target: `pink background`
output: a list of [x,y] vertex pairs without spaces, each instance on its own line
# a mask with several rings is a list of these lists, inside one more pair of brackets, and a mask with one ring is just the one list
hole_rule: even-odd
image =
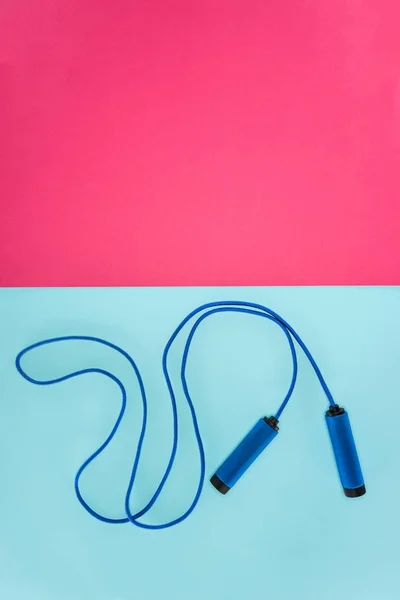
[[1,286],[59,285],[372,284],[400,284],[400,7],[398,0],[307,0],[151,0],[2,0],[0,7],[0,261]]

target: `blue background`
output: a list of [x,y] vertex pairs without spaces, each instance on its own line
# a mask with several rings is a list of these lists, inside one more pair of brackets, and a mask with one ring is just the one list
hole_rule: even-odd
[[[282,288],[20,289],[0,291],[0,450],[1,462],[0,577],[2,597],[12,600],[76,600],[241,599],[256,596],[281,600],[351,600],[394,600],[399,598],[400,530],[399,502],[400,410],[398,383],[400,364],[400,287],[324,288]],[[53,386],[37,387],[20,378],[14,366],[15,355],[26,345],[47,337],[75,334],[101,336],[130,352],[142,371],[149,400],[149,428],[132,500],[133,509],[143,506],[155,488],[168,457],[172,432],[170,403],[161,372],[161,353],[168,336],[186,313],[203,302],[230,299],[260,302],[277,311],[297,330],[311,349],[338,403],[349,411],[367,486],[367,496],[354,500],[346,499],[341,490],[324,421],[327,402],[309,364],[299,350],[299,378],[295,393],[282,417],[279,436],[225,498],[206,483],[196,511],[183,523],[165,531],[144,531],[129,525],[105,525],[86,514],[75,498],[72,481],[78,467],[108,433],[120,407],[120,394],[114,383],[94,374]],[[277,325],[251,316],[236,314],[217,314],[205,321],[197,332],[188,366],[188,379],[205,445],[208,477],[261,415],[275,413],[289,385],[291,364],[287,340]],[[37,350],[26,358],[23,366],[33,377],[51,378],[75,369],[93,366],[107,368],[123,379],[128,391],[128,411],[118,436],[82,478],[82,491],[95,508],[113,517],[123,516],[124,496],[142,419],[136,379],[124,359],[111,350],[90,343],[74,342]],[[176,466],[163,494],[146,519],[155,523],[174,518],[187,508],[194,493],[199,470],[199,461],[179,378],[184,334],[173,347],[170,363],[180,411],[180,443]]]

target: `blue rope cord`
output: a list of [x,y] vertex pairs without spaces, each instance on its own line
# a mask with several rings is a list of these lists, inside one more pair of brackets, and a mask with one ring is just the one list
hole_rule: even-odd
[[[173,422],[173,442],[171,452],[166,469],[156,490],[150,500],[144,508],[133,514],[130,509],[130,500],[137,472],[147,425],[147,399],[141,374],[135,362],[128,353],[116,345],[98,337],[73,335],[47,339],[33,344],[22,350],[16,357],[16,367],[21,376],[31,383],[38,385],[49,385],[62,382],[81,375],[96,373],[106,376],[117,384],[122,394],[121,410],[107,438],[85,461],[78,470],[75,477],[75,492],[78,499],[87,512],[97,519],[106,523],[117,524],[130,522],[138,527],[156,530],[168,528],[181,522],[192,513],[200,498],[205,476],[205,459],[204,448],[193,403],[190,395],[186,378],[186,366],[193,337],[200,324],[208,317],[214,314],[224,312],[238,312],[263,317],[276,323],[284,332],[288,341],[291,353],[293,367],[291,380],[288,391],[275,416],[279,419],[293,392],[297,377],[297,357],[292,337],[294,338],[304,352],[310,362],[331,405],[336,404],[318,367],[307,347],[292,327],[275,312],[259,304],[239,301],[223,301],[204,304],[187,315],[171,335],[163,352],[162,367],[172,406]],[[114,437],[125,413],[127,400],[126,390],[121,380],[107,370],[96,368],[82,369],[54,379],[40,380],[30,377],[21,367],[21,360],[25,354],[39,347],[66,341],[89,341],[99,343],[115,350],[127,359],[133,369],[138,381],[142,401],[143,413],[141,429],[127,490],[125,497],[125,509],[126,517],[115,519],[107,517],[97,512],[84,500],[79,487],[80,477],[86,468],[108,445]],[[203,313],[197,318],[190,331],[184,349],[181,366],[181,380],[186,400],[189,407],[200,459],[200,474],[198,486],[191,505],[181,516],[165,523],[154,525],[142,522],[138,520],[149,511],[158,498],[169,476],[175,459],[178,442],[178,415],[176,401],[167,365],[169,352],[174,341],[185,325],[198,313]]]

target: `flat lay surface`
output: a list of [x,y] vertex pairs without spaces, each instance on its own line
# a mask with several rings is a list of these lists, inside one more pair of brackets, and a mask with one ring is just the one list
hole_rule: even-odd
[[[400,319],[398,287],[212,288],[0,289],[0,454],[2,458],[2,490],[0,496],[0,579],[3,596],[9,600],[125,600],[163,598],[202,600],[206,597],[236,600],[261,594],[283,600],[353,600],[396,600],[398,593],[398,540],[400,535],[398,457],[400,452],[398,382]],[[288,342],[277,325],[249,315],[217,314],[202,323],[195,334],[187,366],[187,378],[205,448],[206,480],[198,506],[186,521],[165,531],[145,531],[130,525],[107,525],[94,520],[79,504],[74,493],[74,475],[81,464],[108,435],[121,407],[121,395],[114,383],[95,373],[43,388],[27,382],[17,372],[13,361],[21,349],[41,339],[74,334],[101,337],[122,347],[135,359],[142,375],[148,399],[148,428],[131,501],[132,509],[141,509],[156,490],[172,444],[172,413],[161,369],[161,355],[168,337],[184,316],[202,303],[219,300],[242,300],[261,303],[278,312],[300,334],[315,358],[336,401],[348,409],[368,492],[360,499],[345,499],[336,471],[324,416],[328,404],[314,373],[299,349],[299,376],[295,392],[281,418],[279,435],[225,497],[208,484],[209,477],[261,416],[275,414],[290,384],[291,360]],[[127,411],[118,434],[104,453],[89,466],[82,478],[82,494],[94,508],[111,517],[124,517],[124,498],[141,425],[142,412],[137,381],[128,362],[112,350],[89,342],[67,342],[35,350],[23,359],[24,370],[32,377],[49,379],[92,366],[109,370],[122,380],[128,393]],[[185,512],[195,493],[199,472],[199,459],[179,375],[188,326],[171,347],[170,370],[179,410],[178,455],[169,482],[144,521],[160,524]]]

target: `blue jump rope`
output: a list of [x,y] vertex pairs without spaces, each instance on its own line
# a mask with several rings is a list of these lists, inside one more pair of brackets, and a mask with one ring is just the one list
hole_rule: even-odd
[[[284,331],[290,347],[293,369],[289,389],[281,405],[274,416],[261,418],[227,458],[211,478],[212,485],[224,495],[229,491],[253,462],[277,435],[279,419],[293,392],[297,377],[297,358],[293,338],[304,352],[311,364],[329,402],[329,407],[325,414],[327,426],[332,445],[340,479],[346,496],[351,498],[362,496],[366,490],[347,412],[336,404],[314,359],[303,341],[291,326],[275,312],[260,304],[238,301],[223,301],[204,304],[187,315],[171,335],[164,349],[162,360],[162,367],[171,401],[173,417],[173,444],[167,466],[159,484],[148,504],[141,510],[132,515],[129,505],[138,467],[147,425],[147,399],[141,374],[135,362],[128,353],[121,348],[103,339],[90,336],[67,336],[48,339],[33,344],[22,350],[16,358],[16,369],[27,381],[39,385],[50,385],[89,373],[99,373],[111,379],[119,386],[122,396],[122,402],[119,414],[109,435],[101,445],[81,466],[75,476],[75,492],[80,503],[92,516],[101,521],[113,524],[130,523],[145,529],[164,529],[180,523],[192,513],[199,500],[205,479],[205,461],[204,448],[197,420],[196,412],[190,396],[186,378],[186,367],[189,352],[194,335],[201,322],[212,314],[224,312],[239,312],[266,318],[277,324]],[[21,360],[27,353],[38,347],[62,342],[75,340],[96,342],[115,350],[126,358],[135,372],[139,384],[143,409],[143,419],[135,456],[125,498],[125,509],[126,517],[115,519],[104,516],[94,510],[83,498],[79,487],[80,477],[85,469],[108,445],[116,434],[125,412],[127,400],[126,390],[121,380],[107,370],[96,368],[89,368],[73,372],[58,378],[47,380],[38,380],[31,377],[22,369]],[[181,379],[185,397],[189,407],[200,458],[200,477],[196,492],[190,507],[179,518],[157,525],[147,524],[139,521],[151,508],[159,496],[170,474],[176,455],[178,439],[178,417],[176,401],[167,364],[168,354],[175,339],[186,324],[199,313],[190,331],[184,349],[181,366]]]

